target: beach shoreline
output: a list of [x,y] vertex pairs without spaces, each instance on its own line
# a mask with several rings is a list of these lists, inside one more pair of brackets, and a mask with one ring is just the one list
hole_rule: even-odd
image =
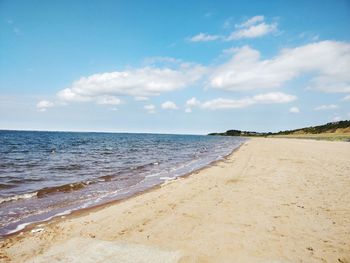
[[[168,255],[175,262],[244,262],[350,262],[350,252],[345,248],[350,247],[350,166],[346,160],[350,159],[350,144],[343,142],[333,142],[268,138],[250,139],[225,158],[193,172],[125,199],[74,212],[70,215],[53,219],[48,222],[31,225],[21,234],[12,234],[0,242],[0,259],[10,262],[30,261],[43,262],[54,255],[64,261],[64,256],[58,248],[63,248],[64,254],[69,254],[73,248],[64,248],[64,243],[93,245],[103,242],[121,242],[131,249],[128,256],[132,258],[135,251],[143,251],[150,256]],[[311,222],[318,222],[317,227]],[[113,243],[114,248],[120,243]]]
[[241,146],[250,139],[246,137],[246,141],[243,141],[239,146],[234,148],[231,152],[224,156],[205,165],[200,168],[182,175],[176,177],[159,184],[153,186],[139,191],[128,194],[124,197],[122,197],[103,203],[88,207],[70,211],[69,213],[62,215],[55,215],[45,220],[31,222],[24,225],[26,226],[21,227],[17,230],[11,232],[7,234],[0,236],[0,241],[8,238],[17,236],[18,234],[22,234],[26,232],[30,231],[36,227],[36,226],[56,222],[68,218],[73,218],[77,216],[81,216],[87,213],[94,212],[112,205],[115,205],[119,203],[143,194],[153,191],[170,182],[190,176],[204,169],[206,169],[219,162],[224,161],[237,151],[238,151]]

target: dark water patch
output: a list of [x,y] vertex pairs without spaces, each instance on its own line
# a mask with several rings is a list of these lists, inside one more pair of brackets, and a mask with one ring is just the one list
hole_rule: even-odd
[[68,165],[63,165],[51,167],[50,166],[49,170],[56,171],[70,171],[79,170],[83,169],[84,166],[80,164],[70,164]]
[[10,179],[6,182],[12,184],[20,184],[27,183],[36,182],[45,181],[45,179],[43,178],[19,178],[17,179]]
[[0,183],[0,190],[3,189],[9,189],[14,187],[16,186],[12,184]]
[[2,162],[4,163],[0,163],[0,169],[3,169],[10,168],[15,166],[15,163],[13,162]]
[[79,182],[79,183],[66,184],[64,185],[53,187],[46,187],[37,191],[37,194],[36,194],[38,198],[42,198],[50,194],[58,193],[60,192],[67,193],[73,191],[79,190],[87,186],[87,183],[83,182]]
[[105,155],[111,155],[115,153],[110,151],[109,151],[105,151],[100,154]]
[[160,164],[158,163],[160,162],[155,162],[157,161],[148,163],[135,166],[130,167],[130,170],[139,170],[148,169],[146,168],[152,167]]

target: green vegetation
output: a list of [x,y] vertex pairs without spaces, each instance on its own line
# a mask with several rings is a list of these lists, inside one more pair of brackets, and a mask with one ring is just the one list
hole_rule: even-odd
[[231,130],[221,133],[211,133],[207,135],[230,136],[238,136],[265,137],[269,136],[274,137],[299,138],[325,139],[326,140],[345,140],[350,141],[350,119],[345,121],[341,121],[328,123],[324,125],[315,126],[303,128],[292,130],[280,131],[276,133],[268,132],[255,132],[251,131]]

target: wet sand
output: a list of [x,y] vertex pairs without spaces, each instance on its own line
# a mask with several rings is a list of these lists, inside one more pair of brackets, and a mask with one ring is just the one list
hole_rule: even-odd
[[121,202],[78,213],[37,226],[26,232],[18,234],[0,242],[0,261],[21,262],[230,262],[350,262],[350,143],[290,139],[264,138],[250,140],[226,159],[191,175],[165,184],[161,187]]

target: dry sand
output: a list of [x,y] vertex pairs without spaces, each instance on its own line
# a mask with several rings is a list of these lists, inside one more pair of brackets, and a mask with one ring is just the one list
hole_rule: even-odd
[[36,227],[39,231],[28,231],[7,239],[0,243],[2,261],[25,262],[128,262],[338,262],[350,262],[350,143],[287,139],[252,139],[225,160],[193,174],[185,179],[179,179],[154,190],[119,203],[77,214]]

